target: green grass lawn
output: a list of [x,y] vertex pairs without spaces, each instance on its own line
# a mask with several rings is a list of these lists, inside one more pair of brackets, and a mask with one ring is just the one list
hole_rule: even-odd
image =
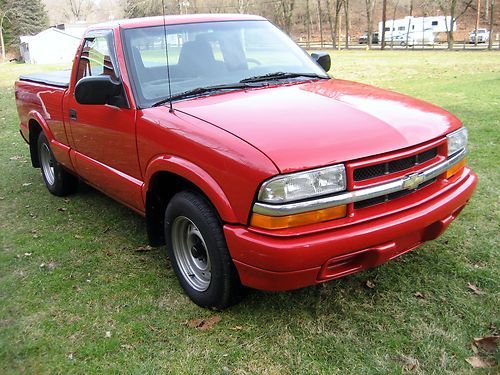
[[[332,52],[334,77],[356,80],[400,91],[435,103],[458,115],[470,130],[470,163],[480,177],[479,190],[459,218],[442,237],[390,263],[369,271],[322,285],[292,292],[275,294],[252,291],[242,303],[224,312],[213,312],[199,308],[184,295],[162,249],[135,251],[146,244],[145,223],[138,215],[83,184],[78,194],[62,199],[51,196],[45,188],[39,171],[30,166],[28,148],[19,135],[12,83],[19,74],[42,70],[40,66],[0,64],[0,374],[33,373],[119,373],[278,374],[321,373],[325,374],[420,373],[476,373],[466,359],[474,355],[471,345],[473,338],[497,334],[500,326],[499,301],[499,221],[500,53],[472,52]],[[188,321],[216,316],[222,319],[210,329],[189,328]],[[479,295],[468,288],[469,283],[479,287]],[[498,367],[478,371],[497,374]],[[498,352],[484,357],[499,360]]]

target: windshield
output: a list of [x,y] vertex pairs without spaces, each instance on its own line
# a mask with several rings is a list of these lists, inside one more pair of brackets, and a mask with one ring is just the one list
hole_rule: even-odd
[[[311,77],[300,77],[300,73],[327,77],[324,71],[299,47],[277,28],[267,21],[231,21],[174,25],[166,25],[168,55],[172,95],[177,95],[197,88],[233,84],[249,78],[278,73],[293,73],[298,75],[293,77],[281,75],[281,79],[311,79]],[[143,108],[169,97],[169,89],[167,71],[164,26],[124,29],[124,37],[127,61],[138,105]]]

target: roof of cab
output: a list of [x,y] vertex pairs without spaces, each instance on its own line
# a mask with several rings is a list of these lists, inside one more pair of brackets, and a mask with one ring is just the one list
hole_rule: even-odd
[[238,14],[195,14],[191,15],[171,15],[150,17],[127,19],[112,21],[89,26],[88,30],[96,30],[106,28],[110,29],[119,28],[135,28],[142,27],[159,26],[164,24],[164,18],[166,25],[170,25],[192,23],[215,22],[222,21],[238,21],[261,20],[266,20],[263,17],[254,15]]

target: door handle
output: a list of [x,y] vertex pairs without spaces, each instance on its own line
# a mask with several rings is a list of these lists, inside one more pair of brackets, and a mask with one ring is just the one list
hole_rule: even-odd
[[76,120],[77,118],[77,111],[74,109],[70,109],[69,111],[69,115],[71,120]]

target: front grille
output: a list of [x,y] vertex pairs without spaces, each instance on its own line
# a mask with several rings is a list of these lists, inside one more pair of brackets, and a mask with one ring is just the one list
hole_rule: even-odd
[[378,164],[360,168],[354,170],[354,181],[361,181],[385,175],[402,171],[430,160],[436,157],[438,153],[438,148],[436,147],[420,153],[400,159],[393,160],[388,162]]
[[378,197],[365,200],[354,203],[354,208],[359,209],[390,201],[405,196],[425,187],[435,182],[438,178],[434,178],[423,183],[413,190],[403,190],[389,194]]

